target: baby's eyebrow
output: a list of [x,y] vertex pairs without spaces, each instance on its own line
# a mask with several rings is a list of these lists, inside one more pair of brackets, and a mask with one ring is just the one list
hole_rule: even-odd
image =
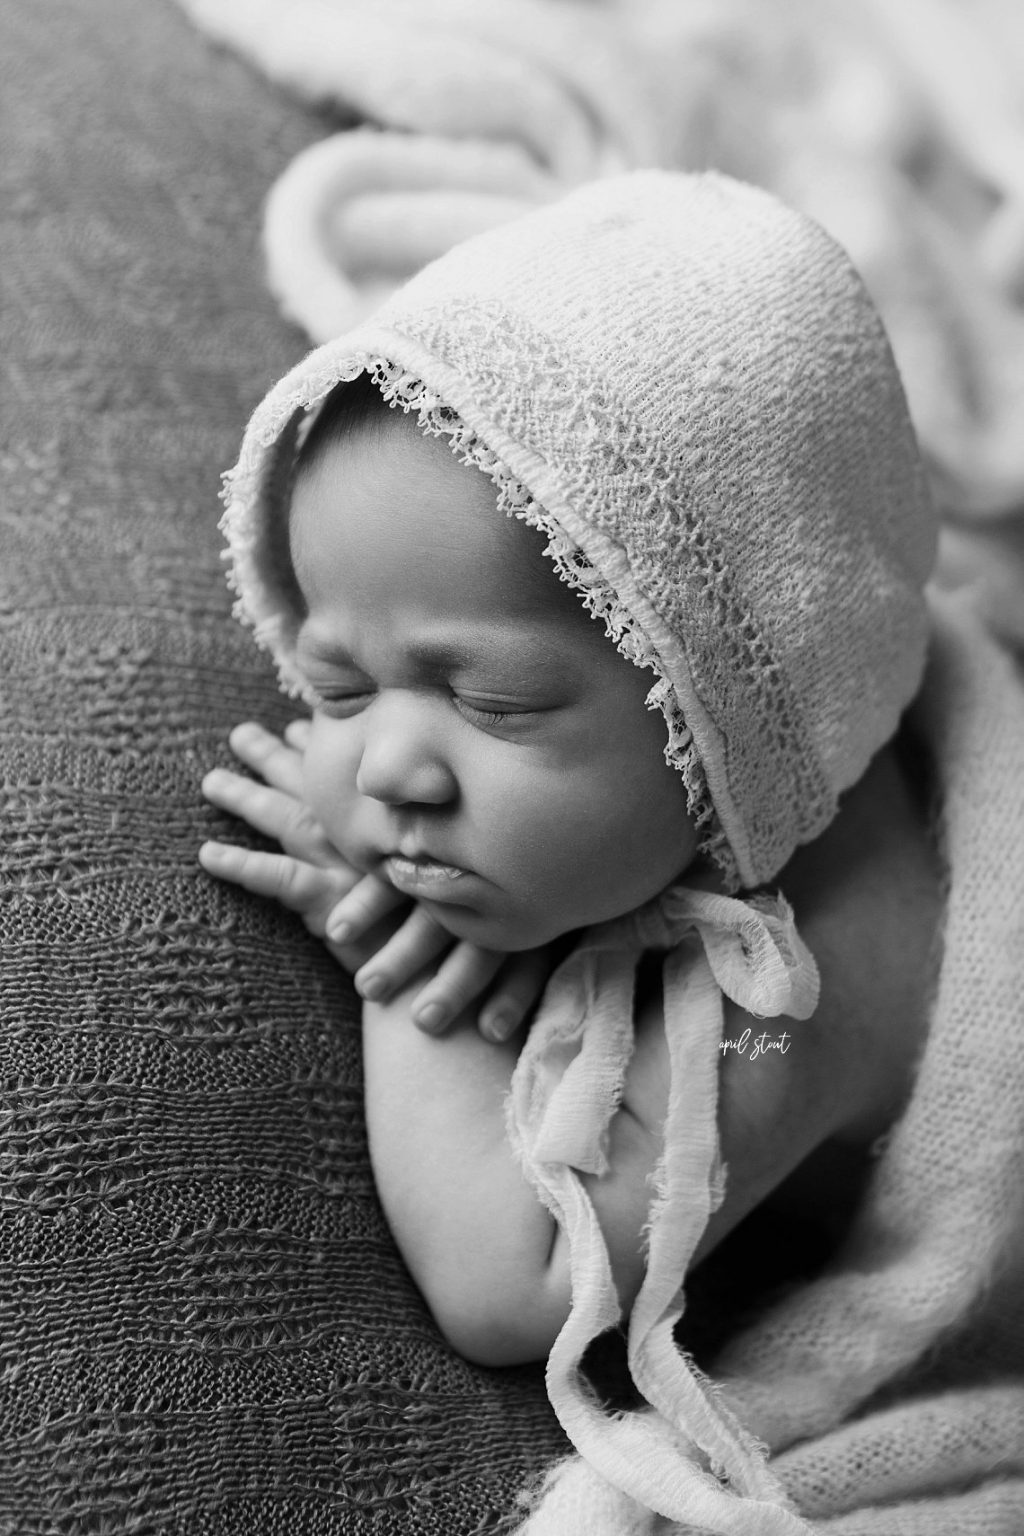
[[296,644],[298,650],[310,660],[334,666],[355,667],[355,663],[349,651],[339,643],[329,639],[318,639],[304,630],[300,630]]
[[[444,672],[470,663],[472,652],[468,647],[415,642],[407,646],[405,652],[407,660],[424,673]],[[320,639],[312,635],[299,633],[298,647],[307,659],[328,665],[360,670],[359,666],[349,650],[341,643],[328,638]]]
[[517,674],[544,671],[561,660],[561,650],[534,625],[522,628],[506,623],[481,630],[473,641],[415,641],[410,643],[407,653],[410,660],[426,674],[448,675],[473,670],[482,666],[508,669]]
[[[471,641],[459,638],[410,640],[405,648],[406,659],[425,680],[483,668],[508,669],[518,675],[545,671],[564,662],[563,650],[533,624],[520,630],[517,626],[504,623],[482,629]],[[339,640],[300,631],[298,647],[307,661],[357,671],[363,670],[351,653]]]

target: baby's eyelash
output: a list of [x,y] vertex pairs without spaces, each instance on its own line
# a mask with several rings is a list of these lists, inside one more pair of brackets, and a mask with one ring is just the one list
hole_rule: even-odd
[[520,708],[516,709],[499,709],[488,705],[475,703],[470,699],[453,693],[453,701],[459,712],[473,723],[488,726],[498,725],[533,713],[533,711]]
[[476,722],[481,722],[487,725],[496,725],[503,722],[509,718],[511,712],[505,711],[486,710],[470,704],[465,701],[456,700],[457,706],[464,715],[471,717]]
[[[305,690],[305,701],[314,711],[329,718],[350,718],[362,712],[376,696],[375,689],[318,689],[308,684]],[[522,707],[496,708],[489,702],[476,702],[470,698],[452,691],[450,698],[457,711],[472,724],[486,728],[493,727],[534,714],[535,710]]]
[[311,688],[307,692],[307,699],[312,708],[318,712],[331,718],[346,718],[360,712],[374,696],[371,690],[340,693],[333,693],[328,690],[322,691]]

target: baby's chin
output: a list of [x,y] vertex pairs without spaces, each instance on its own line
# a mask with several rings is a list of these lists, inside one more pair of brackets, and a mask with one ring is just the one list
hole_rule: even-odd
[[626,916],[660,894],[654,891],[638,904],[626,905],[612,901],[602,903],[601,910],[560,911],[555,913],[535,907],[513,913],[484,911],[472,906],[420,899],[421,904],[454,939],[467,941],[480,947],[508,954],[522,953],[556,943],[582,931]]
[[499,917],[464,906],[436,903],[421,899],[421,903],[431,915],[454,939],[464,940],[480,947],[507,954],[520,953],[543,947],[577,930],[584,924],[560,922],[539,912],[519,917]]
[[545,892],[542,882],[502,882],[476,875],[440,882],[436,899],[430,887],[404,888],[397,875],[391,876],[398,888],[418,901],[452,937],[498,953],[515,954],[543,948],[582,931],[624,918],[657,900],[667,890],[683,881],[710,889],[721,888],[721,877],[699,860],[690,860],[663,886],[634,878],[617,886],[607,881],[598,892],[595,880],[582,880],[575,890],[562,880],[552,882],[553,888]]

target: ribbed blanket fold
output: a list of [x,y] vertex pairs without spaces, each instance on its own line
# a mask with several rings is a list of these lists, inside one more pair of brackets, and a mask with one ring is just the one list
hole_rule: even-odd
[[193,0],[179,0],[198,25],[303,100],[332,104],[373,129],[332,135],[298,157],[271,190],[265,228],[269,280],[285,311],[320,342],[350,327],[393,286],[452,243],[587,180],[635,167],[715,168],[766,187],[819,220],[845,245],[865,277],[890,331],[940,499],[956,513],[994,514],[1024,502],[1024,170],[1024,23],[1011,2],[986,0],[966,13],[948,0],[914,0],[906,5],[734,0],[712,6],[701,0],[437,0],[428,7],[402,0]]

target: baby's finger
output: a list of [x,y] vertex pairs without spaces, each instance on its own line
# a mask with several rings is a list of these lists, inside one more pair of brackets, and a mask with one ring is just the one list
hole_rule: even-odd
[[341,947],[325,937],[327,949],[343,968],[352,976],[377,955],[396,931],[402,920],[400,915],[392,912],[361,938]]
[[413,1021],[422,1029],[431,1034],[441,1033],[486,990],[506,959],[503,953],[487,950],[466,942],[459,942],[440,966],[436,974],[416,997],[411,1010]]
[[227,769],[215,768],[205,775],[201,785],[203,795],[213,804],[245,821],[256,830],[280,843],[284,851],[295,858],[324,866],[341,864],[340,856],[328,840],[320,824],[301,800],[280,789],[267,786]]
[[254,850],[208,840],[199,847],[199,862],[208,873],[238,885],[252,893],[271,898],[306,917],[314,916],[318,906],[326,910],[337,894],[337,877],[333,873],[285,855]]
[[304,717],[289,722],[284,729],[284,741],[302,756],[305,752],[308,746],[313,721]]
[[258,774],[268,784],[295,798],[302,798],[301,754],[276,735],[255,722],[243,722],[230,732],[228,740],[232,752],[248,767]]
[[349,944],[362,937],[385,916],[399,906],[407,903],[408,898],[402,895],[388,882],[375,875],[366,875],[354,885],[328,915],[326,927],[327,939],[338,945]]
[[407,918],[395,932],[355,975],[356,989],[364,999],[380,1001],[391,995],[452,945],[452,937],[421,908],[414,907]]
[[478,1028],[485,1038],[496,1043],[504,1042],[514,1034],[537,1004],[552,972],[555,957],[549,947],[508,956],[499,972],[490,996],[480,1009],[478,1016]]

